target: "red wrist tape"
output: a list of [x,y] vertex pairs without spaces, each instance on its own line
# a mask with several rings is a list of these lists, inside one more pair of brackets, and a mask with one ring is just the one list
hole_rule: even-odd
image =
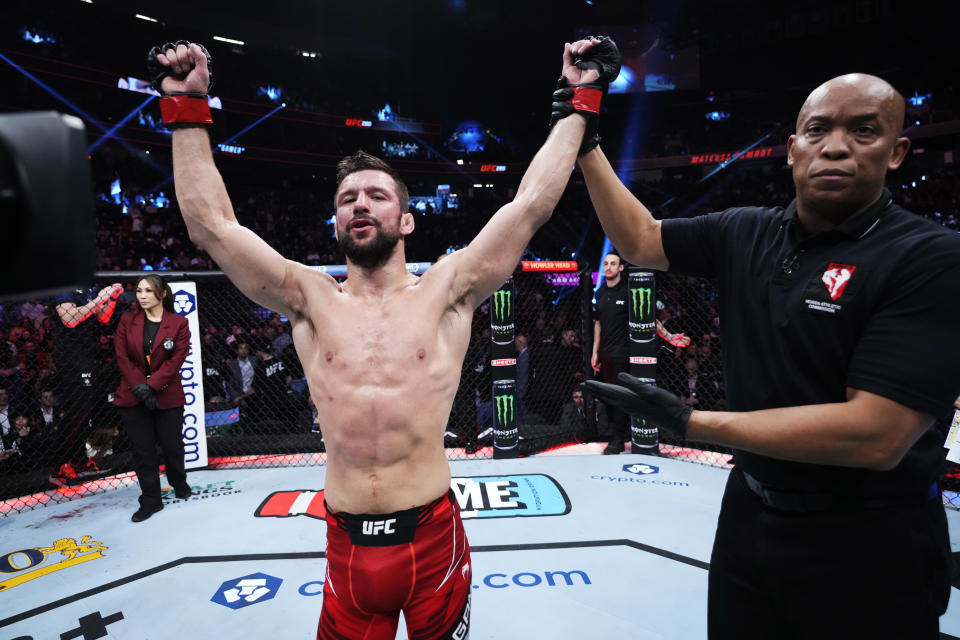
[[160,97],[160,105],[163,124],[213,124],[207,97],[184,94]]
[[578,86],[572,87],[574,93],[572,98],[568,102],[573,106],[576,111],[587,111],[595,114],[599,114],[602,97],[602,90],[593,88]]

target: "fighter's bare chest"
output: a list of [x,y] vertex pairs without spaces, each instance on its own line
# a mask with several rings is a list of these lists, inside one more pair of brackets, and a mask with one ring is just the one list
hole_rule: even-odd
[[315,331],[311,339],[314,362],[323,370],[371,370],[388,368],[394,365],[407,367],[430,363],[442,351],[449,329],[441,312],[426,305],[407,304],[394,306],[387,304],[379,308],[371,308],[367,305],[351,304],[327,313],[321,322],[315,323]]

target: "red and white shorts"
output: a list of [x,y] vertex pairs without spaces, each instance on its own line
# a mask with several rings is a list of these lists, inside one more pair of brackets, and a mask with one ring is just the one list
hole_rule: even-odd
[[464,640],[468,635],[470,614],[471,574],[469,546],[454,496],[451,492],[424,506],[388,514],[352,514],[327,511],[327,568],[317,640],[394,640],[401,610],[410,640]]

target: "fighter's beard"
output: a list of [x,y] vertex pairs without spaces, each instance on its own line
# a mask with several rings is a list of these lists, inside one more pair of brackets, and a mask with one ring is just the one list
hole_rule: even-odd
[[388,260],[398,242],[400,237],[399,233],[393,234],[384,231],[377,221],[373,222],[377,229],[375,237],[363,243],[357,242],[350,234],[349,229],[346,233],[338,235],[338,244],[344,255],[356,265],[365,269],[373,269],[382,265]]

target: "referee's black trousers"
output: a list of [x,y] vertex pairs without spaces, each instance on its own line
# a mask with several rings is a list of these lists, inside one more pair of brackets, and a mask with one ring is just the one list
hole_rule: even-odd
[[149,508],[161,505],[161,491],[157,445],[161,448],[167,480],[176,491],[183,492],[188,487],[186,479],[182,433],[183,407],[178,407],[151,411],[139,404],[133,407],[118,407],[119,412],[133,452],[135,470],[142,493],[139,499],[140,505]]
[[748,487],[741,472],[735,468],[730,475],[722,503],[709,574],[708,622],[709,639],[768,640],[938,639],[938,618],[946,609],[950,591],[949,576],[950,548],[944,509],[939,496],[888,506],[799,513],[769,508]]

